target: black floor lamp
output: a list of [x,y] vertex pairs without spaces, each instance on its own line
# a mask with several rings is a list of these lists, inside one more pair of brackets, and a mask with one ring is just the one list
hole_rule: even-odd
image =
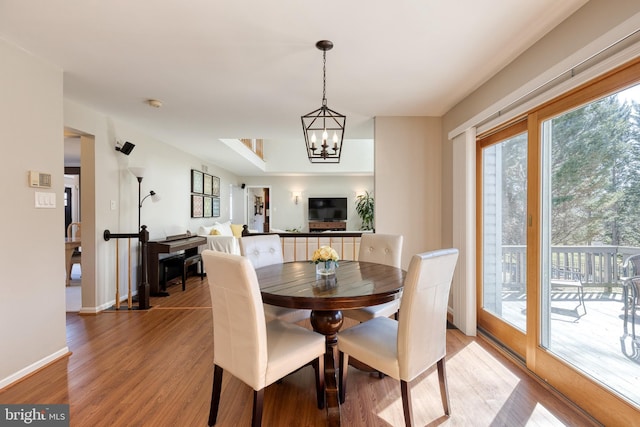
[[135,175],[138,181],[138,231],[139,235],[138,254],[139,254],[138,258],[140,269],[140,273],[138,288],[139,299],[141,307],[144,300],[145,308],[148,308],[149,294],[149,285],[147,282],[147,273],[146,244],[148,240],[148,231],[145,225],[144,230],[141,225],[141,210],[143,202],[149,197],[151,197],[153,202],[157,202],[161,198],[152,189],[143,199],[141,193],[141,183],[143,179],[145,170],[144,168],[133,167],[128,169]]
[[144,168],[134,167],[128,168],[136,177],[138,181],[138,191],[139,195],[138,212],[138,232],[141,228],[141,210],[143,202],[150,196],[154,203],[160,200],[160,196],[152,190],[142,199],[141,192],[141,183],[143,179],[145,170]]

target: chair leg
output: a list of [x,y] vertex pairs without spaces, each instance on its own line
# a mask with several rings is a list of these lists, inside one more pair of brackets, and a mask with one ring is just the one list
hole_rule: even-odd
[[252,427],[260,427],[261,425],[263,408],[264,388],[258,391],[254,390],[253,405],[252,423]]
[[213,386],[212,389],[212,393],[209,418],[208,425],[213,426],[216,424],[221,392],[221,388],[223,372],[222,368],[214,364]]
[[161,291],[165,292],[166,290],[167,278],[168,272],[168,268],[165,264],[162,270],[161,286],[160,287]]
[[317,403],[318,409],[323,409],[325,406],[325,389],[324,366],[324,355],[322,355],[312,363],[315,371],[316,377],[316,383]]
[[200,276],[201,282],[203,281],[204,277],[204,267],[202,259],[200,259],[199,262],[200,272]]
[[584,291],[582,287],[580,287],[579,290],[579,300],[581,305],[582,305],[584,312],[585,316],[587,313],[586,306],[584,302]]
[[444,357],[437,362],[437,367],[440,389],[441,397],[444,410],[445,413],[448,417],[450,414],[450,405],[448,393],[448,388],[446,376],[445,357]]
[[346,397],[346,381],[347,377],[348,363],[349,355],[339,351],[339,364],[340,368],[339,377],[339,399],[341,404],[345,403]]
[[409,383],[403,380],[400,381],[403,407],[405,422],[405,427],[413,427],[412,412],[412,408],[410,388]]
[[182,291],[185,291],[186,289],[186,277],[187,267],[185,263],[186,262],[183,262],[182,267]]

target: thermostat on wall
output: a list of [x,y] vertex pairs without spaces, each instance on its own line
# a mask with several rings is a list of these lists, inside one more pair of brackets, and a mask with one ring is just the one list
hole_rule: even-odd
[[29,186],[33,187],[42,188],[51,188],[51,174],[42,173],[35,171],[29,171]]

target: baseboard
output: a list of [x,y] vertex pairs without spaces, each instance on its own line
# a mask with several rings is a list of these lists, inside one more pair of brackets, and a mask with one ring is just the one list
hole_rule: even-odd
[[70,354],[69,348],[66,346],[61,349],[42,359],[30,365],[7,377],[1,380],[0,381],[0,391],[29,376],[61,358]]

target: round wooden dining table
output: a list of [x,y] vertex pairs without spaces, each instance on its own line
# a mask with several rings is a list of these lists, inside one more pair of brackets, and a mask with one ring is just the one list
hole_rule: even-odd
[[326,340],[325,367],[325,391],[328,425],[333,426],[340,426],[340,410],[336,377],[337,355],[337,334],[343,323],[342,310],[376,305],[388,302],[400,297],[404,281],[405,273],[402,269],[381,264],[356,261],[341,261],[334,276],[321,276],[316,274],[315,264],[308,261],[299,261],[290,263],[276,264],[255,269],[264,303],[288,308],[311,309],[311,325],[315,331],[325,335]]

